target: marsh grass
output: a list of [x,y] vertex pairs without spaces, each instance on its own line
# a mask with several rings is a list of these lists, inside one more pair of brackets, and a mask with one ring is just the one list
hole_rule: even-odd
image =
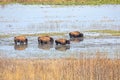
[[15,3],[30,4],[45,4],[43,5],[47,4],[51,5],[49,4],[53,5],[51,4],[62,5],[93,5],[106,4],[120,4],[120,0],[0,0],[0,4],[4,4]]
[[63,36],[67,33],[54,33],[50,32],[52,33],[40,33],[36,34],[38,33],[34,34],[22,34],[22,36]]
[[120,31],[110,30],[91,30],[87,32],[93,32],[104,33],[111,34],[113,36],[120,36]]
[[110,59],[106,57],[101,57],[100,54],[97,54],[96,57],[92,58],[86,58],[81,57],[81,59],[70,58],[64,59],[47,59],[43,60],[39,59],[0,59],[0,80],[119,80],[120,78],[120,58]]
[[11,37],[20,36],[21,35],[22,36],[63,36],[67,33],[56,33],[58,32],[54,33],[56,32],[53,32],[49,33],[41,33],[29,34],[19,34],[19,35],[17,34],[18,35],[14,34],[8,35],[10,34],[6,35],[0,35],[0,38],[7,38]]
[[0,38],[6,38],[10,37],[10,35],[0,35]]

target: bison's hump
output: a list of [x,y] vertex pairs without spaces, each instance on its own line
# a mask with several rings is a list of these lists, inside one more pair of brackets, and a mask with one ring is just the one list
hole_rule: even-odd
[[73,31],[75,32],[70,32],[71,35],[79,35],[81,33],[78,31]]

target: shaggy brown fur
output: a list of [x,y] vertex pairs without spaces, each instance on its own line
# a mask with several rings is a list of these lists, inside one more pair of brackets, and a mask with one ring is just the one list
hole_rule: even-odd
[[55,41],[56,45],[60,44],[65,45],[66,44],[70,44],[70,41],[65,39],[58,39],[56,40]]
[[46,43],[50,43],[48,42],[53,43],[53,38],[49,36],[43,36],[41,37],[42,36],[38,37],[38,42],[39,44],[42,43],[40,44]]
[[16,45],[19,41],[20,44],[22,44],[26,43],[26,45],[28,41],[26,37],[24,36],[16,36],[15,38],[14,36],[14,41]]
[[70,38],[74,38],[83,37],[83,33],[81,33],[78,31],[73,31],[75,32],[70,32],[69,34]]
[[70,32],[71,35],[79,35],[81,33],[78,31],[73,31],[75,32]]

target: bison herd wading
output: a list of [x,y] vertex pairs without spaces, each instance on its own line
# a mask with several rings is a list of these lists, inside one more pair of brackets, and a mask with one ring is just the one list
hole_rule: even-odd
[[[64,39],[65,38],[61,38],[54,40],[52,37],[48,36],[39,36],[38,38],[38,42],[39,46],[37,47],[42,48],[46,47],[45,46],[48,47],[48,50],[51,46],[48,45],[46,46],[46,44],[53,44],[55,41],[56,46],[59,45],[65,45],[70,44],[70,41],[74,41],[74,40],[78,41],[82,41],[83,39],[83,33],[82,33],[78,31],[74,31],[69,33],[70,40]],[[14,36],[15,49],[20,50],[22,50],[28,46],[26,46],[28,43],[28,39],[24,36],[16,36],[15,38]],[[57,49],[59,49],[59,47],[54,47]],[[65,48],[65,49],[69,49],[67,48],[69,47]]]

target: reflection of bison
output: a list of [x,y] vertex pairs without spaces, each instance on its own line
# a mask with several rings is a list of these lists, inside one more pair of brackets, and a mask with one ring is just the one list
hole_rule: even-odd
[[53,43],[54,41],[52,37],[48,36],[41,36],[43,37],[38,37],[38,43],[40,44],[41,43],[42,44]]
[[23,43],[27,44],[28,42],[27,38],[23,36],[16,36],[18,37],[14,37],[14,41],[16,45],[19,41],[20,44],[25,44]]
[[56,45],[60,44],[63,45],[70,44],[70,41],[65,39],[59,39],[55,40]]
[[73,31],[75,32],[70,32],[69,34],[70,38],[76,38],[83,37],[83,33],[81,33],[78,31]]
[[17,45],[15,43],[14,48],[16,50],[23,50],[27,48],[27,44],[23,44]]
[[61,51],[65,51],[69,49],[70,49],[70,45],[65,46],[67,45],[57,45],[56,44],[55,49]]
[[53,44],[41,44],[43,45],[39,44],[38,47],[39,49],[50,50],[48,49],[53,48]]

